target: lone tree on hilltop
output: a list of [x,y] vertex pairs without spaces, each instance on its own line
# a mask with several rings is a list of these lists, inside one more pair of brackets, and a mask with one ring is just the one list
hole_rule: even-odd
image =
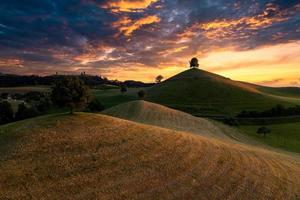
[[194,57],[194,58],[191,59],[190,64],[190,68],[198,68],[199,67],[198,60],[198,59]]
[[54,104],[61,107],[66,106],[70,108],[70,113],[72,114],[74,113],[74,109],[79,108],[83,108],[89,103],[90,99],[90,89],[77,77],[64,77],[61,81],[57,82],[52,89],[52,100]]
[[265,138],[267,133],[268,134],[272,131],[268,128],[266,127],[261,127],[257,130],[257,134],[264,135]]
[[161,81],[165,78],[161,75],[158,75],[155,80],[156,83],[161,83]]

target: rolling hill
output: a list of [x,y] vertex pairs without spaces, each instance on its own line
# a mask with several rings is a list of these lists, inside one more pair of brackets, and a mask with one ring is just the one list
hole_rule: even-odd
[[[141,100],[137,100],[121,104],[108,109],[102,112],[103,114],[119,118],[141,123],[172,129],[180,131],[185,131],[203,135],[212,137],[223,138],[229,137],[223,133],[223,130],[217,126],[215,122],[202,118],[192,116],[192,115],[157,104]],[[228,132],[233,130],[230,129]]]
[[215,139],[132,122],[103,115],[89,114],[78,114],[74,115],[53,115],[17,122],[0,127],[0,199],[163,199],[284,199],[300,199],[300,161],[298,156],[290,156],[254,147],[245,146]]
[[[295,103],[300,103],[300,88],[273,88],[260,86],[238,81],[234,81],[228,78],[199,69],[194,68],[185,71],[174,76],[159,84],[152,87],[147,90],[147,100],[165,105],[197,115],[234,115],[244,110],[264,110],[276,105],[277,104],[288,105],[292,105]],[[292,100],[288,98],[294,98]]]

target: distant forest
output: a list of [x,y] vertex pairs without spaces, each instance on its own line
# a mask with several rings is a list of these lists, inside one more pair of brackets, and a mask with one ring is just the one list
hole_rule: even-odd
[[85,84],[91,87],[99,85],[106,84],[118,86],[125,85],[128,87],[146,87],[151,86],[154,84],[152,83],[144,83],[139,81],[129,80],[122,82],[123,81],[114,80],[110,80],[105,77],[92,75],[88,75],[83,73],[80,75],[55,75],[45,76],[29,75],[25,76],[21,75],[5,74],[1,74],[0,72],[0,87],[9,87],[22,86],[43,85],[52,85],[57,81],[62,80],[64,77],[69,76],[74,76],[78,77],[85,82]]
[[293,116],[300,115],[300,106],[286,107],[285,107],[282,105],[276,105],[276,106],[268,110],[262,111],[263,112],[255,111],[243,111],[239,114],[236,116],[239,118],[261,118],[272,117],[276,117]]

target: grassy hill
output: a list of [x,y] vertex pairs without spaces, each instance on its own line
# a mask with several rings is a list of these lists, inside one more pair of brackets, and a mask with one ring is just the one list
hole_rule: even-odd
[[74,115],[57,115],[47,116],[6,125],[0,127],[0,199],[145,199],[300,199],[300,162],[299,157],[285,155],[254,147],[244,146],[238,144],[166,129],[136,123],[107,116],[91,114],[78,114]]
[[[300,88],[288,89],[283,88],[279,89],[265,87],[232,80],[200,69],[189,69],[170,78],[160,84],[154,86],[147,91],[148,95],[147,100],[162,104],[181,110],[197,115],[234,115],[243,110],[264,110],[276,105],[276,104],[291,105],[298,103],[300,104]],[[295,99],[289,99],[293,97]]]

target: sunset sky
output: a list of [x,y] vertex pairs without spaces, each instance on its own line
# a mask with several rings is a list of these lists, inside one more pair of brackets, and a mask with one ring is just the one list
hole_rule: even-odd
[[167,78],[188,68],[191,57],[197,57],[201,68],[233,79],[273,86],[300,86],[300,0],[156,0],[25,0],[1,0],[0,7],[0,73],[49,75],[57,72],[63,74],[77,74],[83,71],[90,74],[106,76],[110,79],[126,80],[131,79],[152,82],[155,76],[160,74]]

